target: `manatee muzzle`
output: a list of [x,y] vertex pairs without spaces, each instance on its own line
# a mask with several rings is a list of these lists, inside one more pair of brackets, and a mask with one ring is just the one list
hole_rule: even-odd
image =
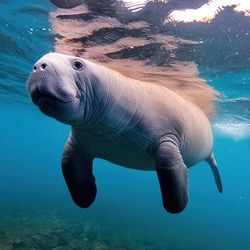
[[75,99],[76,95],[76,91],[69,84],[63,82],[54,69],[53,66],[48,63],[41,62],[35,64],[33,68],[33,72],[31,74],[28,81],[28,87],[31,98],[34,104],[39,105],[39,100],[42,98],[47,98],[54,101],[63,103],[67,103],[71,102]]

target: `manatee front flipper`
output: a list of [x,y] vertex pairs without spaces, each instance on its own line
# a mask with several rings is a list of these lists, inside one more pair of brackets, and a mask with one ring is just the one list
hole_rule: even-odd
[[61,8],[72,8],[79,5],[85,1],[82,0],[51,0],[52,3]]
[[155,166],[157,173],[160,185],[162,196],[163,205],[166,210],[171,213],[178,213],[184,210],[188,201],[188,173],[187,168],[183,161],[178,147],[175,142],[171,140],[167,140],[160,143],[154,153]]
[[69,138],[65,146],[63,155],[62,160],[62,169],[65,180],[73,200],[79,207],[86,208],[90,206],[94,201],[96,196],[97,190],[95,183],[95,178],[92,172],[92,164],[93,160],[85,157],[79,151],[70,138]]

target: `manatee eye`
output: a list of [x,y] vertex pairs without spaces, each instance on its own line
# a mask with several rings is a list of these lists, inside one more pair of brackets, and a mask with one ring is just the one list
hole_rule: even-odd
[[82,70],[84,68],[84,64],[79,60],[75,60],[73,64],[73,68],[77,70]]

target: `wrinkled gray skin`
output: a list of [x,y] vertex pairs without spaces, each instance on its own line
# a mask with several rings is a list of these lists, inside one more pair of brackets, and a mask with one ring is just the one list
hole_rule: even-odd
[[92,172],[92,163],[95,158],[101,158],[125,167],[146,170],[156,170],[161,190],[163,204],[166,210],[172,213],[181,212],[186,206],[188,199],[188,168],[202,160],[206,160],[212,168],[218,189],[222,193],[222,186],[217,166],[212,153],[213,138],[210,124],[205,114],[195,105],[187,101],[180,96],[164,87],[156,84],[145,83],[125,77],[114,71],[80,58],[55,53],[51,53],[42,57],[35,65],[29,79],[29,90],[32,100],[39,108],[45,114],[73,127],[63,153],[62,168],[66,182],[74,202],[81,207],[87,207],[91,205],[96,195],[95,179]]

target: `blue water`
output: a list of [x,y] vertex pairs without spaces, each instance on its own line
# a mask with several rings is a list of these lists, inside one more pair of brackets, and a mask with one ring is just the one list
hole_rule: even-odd
[[33,63],[42,55],[53,50],[54,35],[50,31],[48,12],[54,8],[50,3],[36,0],[19,2],[5,1],[0,2],[0,19],[1,23],[0,38],[0,136],[1,140],[0,149],[0,249],[155,249],[250,249],[250,183],[249,157],[250,147],[250,68],[234,71],[219,71],[214,68],[200,66],[200,75],[224,95],[224,101],[218,105],[219,113],[213,124],[215,137],[214,150],[220,169],[223,181],[224,191],[222,195],[217,192],[210,169],[204,162],[190,169],[189,176],[190,201],[185,211],[177,216],[166,213],[162,206],[158,183],[155,173],[125,169],[101,160],[96,160],[94,170],[98,187],[98,194],[94,205],[86,210],[79,209],[72,202],[63,179],[60,166],[62,150],[70,129],[69,127],[43,115],[31,103],[26,92],[26,81]]

